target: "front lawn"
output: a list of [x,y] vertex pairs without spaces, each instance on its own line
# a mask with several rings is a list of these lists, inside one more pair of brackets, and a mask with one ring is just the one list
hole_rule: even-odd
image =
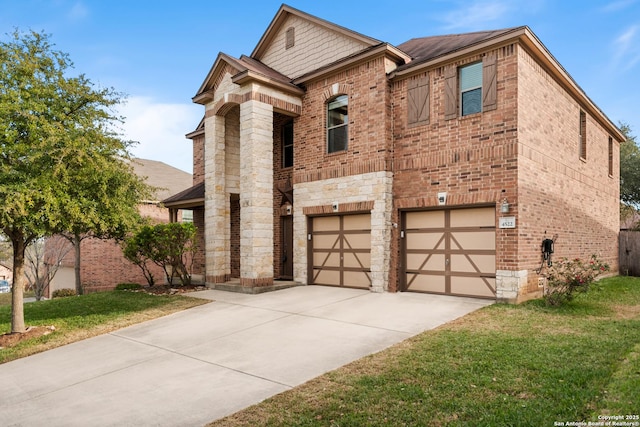
[[[455,426],[550,426],[588,421],[603,421],[599,416],[638,416],[640,410],[640,278],[614,277],[597,282],[589,293],[580,295],[565,308],[548,308],[540,300],[518,305],[492,305],[434,330],[429,331],[374,355],[364,358],[224,419],[214,422],[210,426],[268,425],[273,426],[414,426],[418,425]],[[640,418],[627,420],[623,422],[640,422]]]
[[[39,327],[54,326],[55,330],[45,335],[22,340],[15,346],[0,348],[0,364],[76,341],[105,333],[134,324],[207,303],[206,300],[181,296],[153,295],[142,292],[111,291],[23,304],[26,326]],[[0,335],[11,331],[11,319],[10,294],[2,294],[9,295],[8,304],[0,305]]]

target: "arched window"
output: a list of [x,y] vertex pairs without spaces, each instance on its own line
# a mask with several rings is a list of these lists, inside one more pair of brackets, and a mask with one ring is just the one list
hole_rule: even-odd
[[340,95],[328,101],[327,106],[327,152],[330,153],[347,150],[348,146],[348,95]]

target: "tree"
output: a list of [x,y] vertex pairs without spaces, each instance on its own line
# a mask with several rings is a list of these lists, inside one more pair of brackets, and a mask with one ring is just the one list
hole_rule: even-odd
[[25,255],[27,266],[25,273],[29,287],[34,291],[36,300],[40,301],[44,295],[45,290],[49,287],[59,268],[61,262],[66,255],[71,250],[63,239],[50,239],[47,241],[43,238],[34,241],[27,247]]
[[25,282],[25,248],[32,242],[44,236],[65,231],[73,231],[72,225],[85,215],[93,218],[99,216],[102,208],[87,212],[88,200],[78,200],[78,187],[85,188],[83,194],[88,195],[91,190],[98,203],[106,203],[105,209],[115,200],[107,198],[109,181],[102,181],[90,190],[84,187],[88,184],[81,177],[102,172],[99,168],[111,161],[122,167],[121,172],[127,173],[128,150],[131,143],[121,140],[115,130],[117,123],[123,121],[111,111],[122,99],[112,88],[97,88],[83,75],[68,77],[72,64],[67,55],[53,49],[48,36],[34,32],[22,33],[16,30],[9,37],[9,41],[0,41],[0,227],[12,243],[14,275],[12,289],[11,332],[25,332],[23,296]]
[[74,246],[75,293],[81,296],[84,292],[81,277],[81,242],[87,238],[110,239],[123,240],[128,231],[136,227],[141,220],[137,207],[141,200],[149,197],[150,189],[134,172],[130,164],[123,161],[108,153],[99,153],[89,159],[69,166],[66,178],[69,188],[70,201],[74,208],[64,221],[66,232],[61,234]]
[[191,284],[191,269],[195,253],[197,249],[196,242],[196,227],[190,223],[170,223],[168,224],[158,224],[154,226],[147,225],[142,227],[136,234],[126,240],[123,252],[127,259],[141,268],[150,286],[153,286],[155,280],[148,266],[148,260],[161,267],[164,271],[169,284],[173,284],[173,280],[176,276],[184,286]]
[[640,205],[640,148],[637,144],[636,139],[629,125],[623,123],[619,123],[620,129],[627,139],[627,141],[622,143],[620,147],[620,196],[623,203],[636,207]]

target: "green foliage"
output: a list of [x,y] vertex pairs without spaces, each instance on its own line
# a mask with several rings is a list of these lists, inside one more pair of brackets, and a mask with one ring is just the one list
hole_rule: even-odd
[[66,288],[62,288],[64,289],[59,289],[55,290],[52,294],[52,298],[60,298],[74,296],[76,295],[76,291],[74,289]]
[[[135,206],[146,189],[132,173],[128,162],[130,142],[121,140],[115,130],[122,119],[113,113],[113,108],[121,102],[121,96],[111,88],[97,88],[82,74],[76,77],[69,76],[73,65],[67,54],[54,50],[48,35],[33,32],[21,33],[15,30],[6,41],[0,41],[0,228],[13,243],[14,279],[18,289],[24,289],[24,252],[27,244],[40,237],[60,232],[89,233],[98,236],[122,235],[136,215]],[[12,315],[13,333],[25,330],[21,294],[15,294]]]
[[127,259],[141,268],[150,285],[154,285],[154,279],[149,267],[149,262],[156,264],[162,268],[170,284],[173,284],[173,280],[176,276],[182,285],[189,285],[191,281],[191,267],[196,249],[196,227],[191,223],[167,223],[169,224],[145,225],[134,235],[125,241],[123,252]]
[[120,283],[116,285],[115,290],[119,291],[132,290],[138,290],[143,289],[141,285],[137,283]]
[[[166,295],[156,296],[141,292],[111,292],[107,291],[88,294],[71,298],[59,298],[26,304],[25,309],[25,318],[30,326],[55,326],[55,332],[37,339],[26,340],[13,347],[8,347],[0,350],[0,364],[15,359],[101,334],[199,305],[206,304],[206,300],[181,296],[172,296]],[[0,334],[9,331],[10,306],[0,306]]]
[[579,258],[571,260],[564,258],[557,261],[547,270],[546,275],[547,283],[545,288],[544,299],[547,305],[553,306],[557,306],[565,304],[573,299],[576,293],[587,292],[596,277],[605,272],[609,271],[609,265],[600,261],[596,255],[592,255],[591,259],[587,263]]
[[620,123],[619,126],[623,134],[627,137],[627,141],[620,144],[620,198],[626,205],[640,206],[640,148],[637,144],[636,138],[632,133],[631,128],[626,124]]

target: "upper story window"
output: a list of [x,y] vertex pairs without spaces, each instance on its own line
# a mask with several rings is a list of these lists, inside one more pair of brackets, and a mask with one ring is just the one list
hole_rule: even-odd
[[347,150],[348,144],[348,95],[341,95],[327,102],[327,152],[330,153]]
[[282,131],[282,150],[283,162],[282,167],[285,168],[292,167],[294,158],[293,133],[293,122],[288,122],[283,126]]
[[586,160],[587,156],[587,141],[586,118],[586,113],[581,109],[579,119],[579,155],[581,159]]
[[482,112],[486,112],[497,109],[497,67],[498,63],[496,55],[487,55],[479,62],[457,68],[453,63],[445,68],[445,119],[450,120],[460,116],[464,116]]
[[482,62],[469,65],[459,68],[460,78],[460,111],[462,116],[478,113],[482,111]]

